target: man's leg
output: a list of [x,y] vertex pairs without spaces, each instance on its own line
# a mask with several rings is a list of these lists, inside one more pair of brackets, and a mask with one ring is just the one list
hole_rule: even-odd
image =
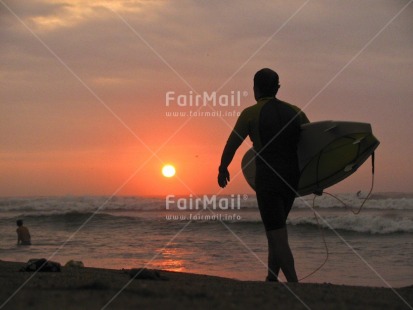
[[268,243],[268,280],[273,281],[278,278],[278,273],[281,268],[288,282],[298,282],[294,264],[294,259],[288,241],[288,237],[286,225],[286,220],[293,204],[295,197],[295,193],[290,190],[285,184],[285,180],[279,180],[278,177],[274,176],[271,171],[260,169],[257,165],[256,184],[256,196],[261,217],[265,226]]
[[272,272],[277,274],[277,270],[281,269],[285,276],[288,282],[298,282],[294,264],[294,260],[288,241],[288,237],[287,228],[283,226],[283,228],[267,231],[267,235],[269,248],[269,263],[268,261],[269,275],[271,280],[274,276]]
[[266,281],[274,282],[278,282],[278,279],[280,267],[276,259],[275,247],[273,246],[269,236],[267,231],[268,251],[268,275],[266,279]]

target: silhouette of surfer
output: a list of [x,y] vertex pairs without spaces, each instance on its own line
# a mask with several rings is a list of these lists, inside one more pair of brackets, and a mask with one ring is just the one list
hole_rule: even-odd
[[278,275],[281,268],[288,282],[298,282],[294,264],[294,259],[289,245],[286,224],[286,220],[295,199],[299,178],[299,170],[297,150],[297,145],[302,124],[310,122],[305,114],[297,107],[275,98],[280,86],[278,74],[271,69],[265,68],[258,71],[254,77],[254,96],[258,103],[243,110],[238,119],[235,126],[228,139],[222,154],[218,177],[218,186],[225,187],[230,180],[230,175],[227,169],[240,145],[247,136],[252,140],[254,149],[257,154],[256,159],[256,173],[255,180],[257,201],[260,213],[266,232],[268,243],[268,272],[267,281],[278,281]]
[[18,227],[16,231],[18,236],[17,243],[19,245],[31,245],[31,237],[29,231],[27,227],[23,226],[23,221],[18,219],[16,223]]

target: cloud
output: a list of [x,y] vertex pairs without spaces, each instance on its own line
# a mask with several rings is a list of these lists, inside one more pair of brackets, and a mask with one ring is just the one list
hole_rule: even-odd
[[[297,1],[282,5],[272,2],[213,2],[181,1],[177,3],[150,1],[97,1],[92,2],[76,1],[52,5],[42,0],[28,8],[19,4],[15,9],[29,25],[34,25],[34,31],[70,66],[85,78],[136,78],[137,73],[153,80],[159,71],[169,71],[158,55],[162,57],[178,71],[189,80],[199,80],[197,87],[209,79],[224,79],[229,76],[269,37],[291,16],[303,2]],[[301,61],[305,71],[307,63],[310,70],[316,65],[324,75],[323,67],[329,68],[350,59],[383,24],[397,8],[385,3],[378,5],[336,3],[327,5],[323,2],[310,2],[289,23],[252,61],[264,63],[289,63]],[[26,68],[29,61],[35,70],[44,67],[53,68],[57,61],[24,29],[15,22],[16,26],[2,34],[5,41],[4,49],[8,49],[8,64],[14,63],[14,69],[20,65]],[[134,34],[112,10],[116,11],[139,35]],[[405,39],[411,40],[407,33],[399,32],[400,43]],[[384,54],[390,47],[385,43],[379,50]],[[50,18],[50,27],[44,21]]]

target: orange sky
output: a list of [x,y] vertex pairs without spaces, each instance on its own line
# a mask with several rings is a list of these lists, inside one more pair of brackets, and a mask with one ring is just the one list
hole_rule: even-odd
[[[263,67],[271,67],[279,73],[281,81],[279,98],[304,108],[311,122],[329,119],[369,122],[381,144],[376,153],[376,191],[412,191],[413,180],[412,169],[413,149],[411,139],[413,113],[411,108],[413,39],[411,35],[413,6],[404,7],[409,1],[390,2],[386,1],[367,2],[281,1],[254,2],[138,1],[72,1],[66,4],[62,1],[2,1],[0,5],[1,23],[0,143],[0,196],[53,195],[150,195],[219,193],[252,193],[239,171],[241,157],[248,148],[249,141],[242,146],[230,167],[233,180],[223,192],[216,184],[216,175],[223,146],[236,120],[236,116],[225,116],[225,112],[237,112],[254,103],[252,91],[252,78],[255,72]],[[217,91],[217,96],[228,96],[240,91],[240,105],[233,107],[212,107],[224,116],[168,116],[168,112],[195,113],[197,107],[172,102],[167,106],[166,95],[169,91],[187,98],[196,93]],[[331,192],[368,191],[370,184],[370,164],[365,164],[356,174],[333,188]],[[175,164],[177,175],[169,180],[161,176],[163,163]],[[210,105],[199,110],[203,112],[211,111]]]

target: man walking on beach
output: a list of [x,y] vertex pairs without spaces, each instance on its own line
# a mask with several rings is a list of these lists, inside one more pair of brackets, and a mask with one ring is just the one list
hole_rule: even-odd
[[280,86],[278,74],[271,69],[265,68],[258,71],[254,77],[254,96],[258,103],[243,110],[237,121],[235,126],[226,143],[219,168],[218,181],[219,186],[225,187],[230,180],[230,176],[227,168],[231,162],[238,148],[248,135],[252,141],[254,149],[257,154],[256,159],[256,174],[255,181],[257,201],[261,217],[265,227],[268,243],[268,272],[267,281],[278,281],[279,269],[283,272],[288,282],[298,282],[294,264],[294,259],[289,245],[286,224],[286,220],[294,201],[299,180],[299,170],[297,150],[297,145],[299,138],[301,125],[310,121],[299,108],[275,98]]
[[29,231],[27,227],[23,226],[23,221],[18,219],[16,223],[18,227],[16,231],[18,236],[17,245],[31,245],[31,237]]

